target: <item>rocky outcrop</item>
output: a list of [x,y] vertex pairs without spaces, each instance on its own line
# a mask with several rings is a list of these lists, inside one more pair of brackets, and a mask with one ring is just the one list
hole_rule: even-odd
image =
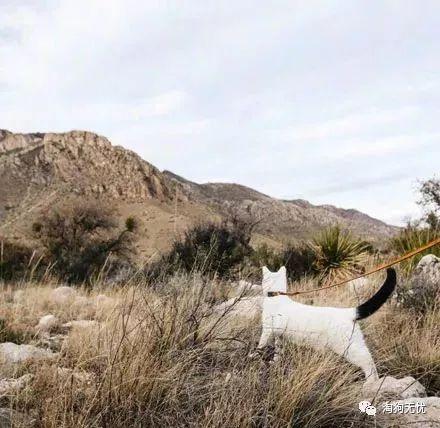
[[419,262],[414,270],[413,277],[419,277],[433,285],[437,285],[440,284],[440,258],[432,254],[430,254],[423,257]]
[[417,380],[410,376],[401,379],[397,379],[391,376],[387,376],[374,381],[367,381],[364,385],[363,390],[363,394],[366,399],[371,399],[375,398],[376,400],[391,399],[404,399],[412,397],[426,397],[426,390]]
[[90,132],[74,131],[62,133],[15,134],[2,130],[0,134],[0,181],[2,185],[0,201],[0,218],[6,211],[18,208],[24,210],[23,201],[29,202],[42,195],[48,196],[54,191],[58,196],[73,195],[87,197],[104,197],[137,202],[147,199],[171,200],[174,193],[172,189],[174,185],[156,168],[131,151],[112,145],[106,138]]
[[39,348],[35,346],[26,344],[20,345],[10,342],[0,343],[0,361],[5,364],[16,364],[23,363],[34,360],[38,360],[51,359],[57,355],[46,349]]
[[48,333],[53,330],[59,326],[59,321],[56,316],[52,315],[53,314],[49,314],[40,318],[40,319],[36,327],[37,332],[42,333]]
[[168,171],[163,171],[170,179],[180,184],[187,197],[194,200],[202,201],[222,213],[226,214],[231,211],[244,217],[261,220],[256,227],[256,231],[263,234],[278,237],[294,236],[296,238],[307,238],[313,233],[327,226],[337,224],[369,239],[377,237],[386,237],[395,234],[398,228],[386,224],[354,209],[342,209],[329,205],[314,205],[304,200],[282,200],[271,197],[244,186],[230,183],[212,183],[200,184],[192,182]]

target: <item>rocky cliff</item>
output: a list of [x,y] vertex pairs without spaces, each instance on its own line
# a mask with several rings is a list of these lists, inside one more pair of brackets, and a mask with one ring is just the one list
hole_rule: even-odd
[[111,144],[106,138],[90,132],[74,131],[63,133],[46,133],[16,134],[0,129],[0,233],[20,234],[41,209],[76,196],[83,198],[104,198],[112,203],[122,215],[133,214],[143,218],[145,225],[142,239],[145,248],[151,248],[148,254],[165,247],[184,228],[193,223],[223,216],[232,210],[260,221],[257,231],[259,235],[273,241],[283,242],[307,237],[327,225],[337,223],[369,239],[378,240],[395,233],[395,228],[355,210],[345,210],[330,206],[316,206],[302,200],[286,201],[275,199],[247,187],[236,184],[214,183],[198,184],[167,171],[162,172],[133,152]]

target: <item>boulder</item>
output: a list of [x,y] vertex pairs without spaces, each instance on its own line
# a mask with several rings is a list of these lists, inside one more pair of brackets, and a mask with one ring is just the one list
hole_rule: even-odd
[[49,332],[53,330],[57,327],[59,326],[59,321],[56,316],[52,315],[51,313],[40,318],[39,322],[36,327],[37,331],[41,333],[44,333]]
[[434,285],[438,285],[440,282],[440,258],[432,254],[423,257],[419,262],[413,272],[413,277],[420,277],[427,281],[428,281]]
[[116,300],[103,294],[100,294],[95,297],[94,302],[97,308],[102,309],[100,308],[105,308],[114,307],[116,304]]
[[75,328],[80,329],[90,328],[98,326],[98,322],[94,320],[73,320],[62,325],[63,328],[67,329],[71,329]]
[[216,313],[220,315],[227,313],[227,315],[236,316],[243,316],[241,317],[252,319],[256,316],[260,315],[262,311],[263,296],[258,296],[254,297],[246,297],[240,298],[238,297],[230,299],[223,303],[216,306],[215,309]]
[[29,384],[33,377],[31,374],[27,374],[15,379],[4,379],[0,380],[0,397],[12,395],[24,388]]
[[260,284],[253,284],[247,281],[243,280],[239,280],[236,287],[234,288],[237,293],[242,294],[240,293],[249,294],[261,293],[262,289]]
[[70,382],[74,381],[79,384],[85,386],[89,386],[93,384],[95,377],[93,373],[83,371],[79,371],[69,368],[61,367],[57,367],[57,374],[60,379],[65,382]]
[[363,387],[363,394],[366,399],[372,400],[373,398],[380,399],[404,399],[412,397],[426,397],[426,390],[417,380],[410,376],[399,379],[390,376],[386,376],[374,381],[366,381]]
[[[410,397],[403,400],[398,400],[379,404],[379,412],[392,415],[392,423],[388,426],[398,427],[402,427],[406,426],[414,428],[436,428],[440,427],[440,397],[429,397],[425,398],[415,397]],[[419,411],[417,414],[417,408]]]
[[52,352],[32,345],[19,345],[9,342],[0,344],[0,361],[6,363],[10,363],[14,364],[27,362],[33,360],[52,359],[57,355]]
[[76,298],[77,294],[76,290],[71,287],[67,286],[62,286],[55,288],[51,293],[51,300],[55,303],[61,305],[63,305],[67,303],[70,303]]
[[16,290],[13,295],[13,302],[19,304],[23,302],[25,295],[25,294],[24,290],[20,289],[18,290]]

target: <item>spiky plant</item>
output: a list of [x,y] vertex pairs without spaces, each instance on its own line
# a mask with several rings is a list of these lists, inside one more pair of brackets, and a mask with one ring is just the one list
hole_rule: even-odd
[[322,282],[327,284],[336,280],[341,280],[346,278],[355,273],[360,272],[367,259],[370,246],[367,242],[361,240],[355,237],[348,231],[343,230],[338,226],[331,226],[319,233],[312,241],[311,246],[315,254],[315,268]]

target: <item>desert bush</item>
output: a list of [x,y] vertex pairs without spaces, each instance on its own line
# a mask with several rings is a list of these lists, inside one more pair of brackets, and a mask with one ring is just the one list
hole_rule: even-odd
[[362,270],[362,265],[366,262],[370,248],[368,243],[355,237],[348,231],[344,231],[338,226],[331,226],[318,234],[313,240],[311,244],[314,254],[314,267],[323,282],[330,282],[337,278],[344,279]]
[[250,244],[252,225],[235,218],[230,218],[219,223],[198,224],[187,230],[182,237],[174,242],[170,251],[159,260],[148,268],[149,275],[154,278],[164,274],[168,275],[180,270],[186,272],[197,272],[210,275],[216,274],[221,278],[233,276],[240,265],[252,252]]
[[0,237],[0,279],[6,281],[11,280],[15,280],[23,278],[29,273],[32,272],[41,260],[39,256],[31,249],[27,247],[4,239]]
[[128,218],[124,227],[120,229],[111,209],[103,203],[86,201],[75,201],[72,203],[58,206],[53,208],[43,216],[33,226],[33,232],[45,249],[48,258],[53,265],[53,270],[69,282],[89,282],[103,269],[108,272],[113,269],[118,269],[120,265],[129,260],[129,256],[133,249],[132,244],[133,233],[135,229],[135,222],[134,218]]
[[267,266],[270,270],[274,271],[279,269],[284,263],[284,261],[281,252],[275,249],[264,243],[259,246],[252,251],[249,257],[249,264],[256,268],[260,268],[263,266]]
[[[440,237],[440,231],[432,228],[425,228],[412,224],[408,224],[399,234],[391,239],[389,243],[390,250],[400,255],[416,249],[439,237]],[[440,257],[440,246],[437,246],[416,255],[401,263],[401,267],[408,273],[412,271],[415,268],[422,257],[428,254],[433,254]]]
[[315,265],[316,259],[316,255],[311,246],[306,243],[301,243],[297,244],[290,244],[283,250],[282,255],[283,263],[286,267],[290,280],[298,280],[307,275],[314,275],[316,272]]

